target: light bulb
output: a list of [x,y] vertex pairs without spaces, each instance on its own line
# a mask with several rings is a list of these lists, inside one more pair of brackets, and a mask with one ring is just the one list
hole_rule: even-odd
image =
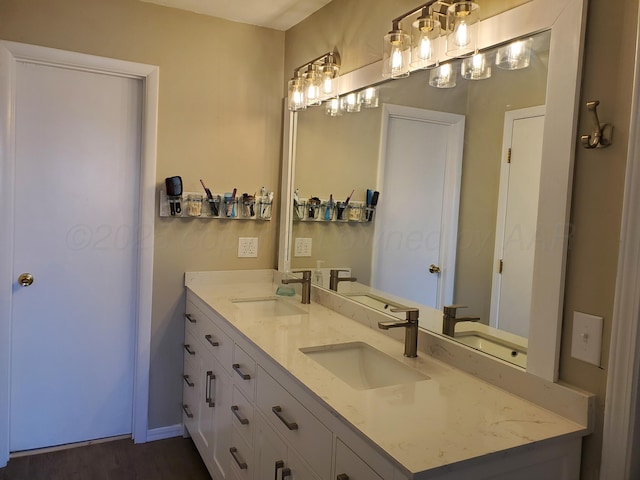
[[460,21],[456,26],[454,32],[454,41],[457,47],[465,47],[471,42],[468,26],[465,21]]
[[402,53],[401,49],[397,46],[393,46],[391,56],[391,64],[392,72],[397,72],[402,69],[403,65],[403,60]]
[[491,77],[491,68],[490,63],[486,61],[486,57],[484,53],[477,53],[471,57],[466,58],[462,60],[461,75],[462,73],[463,78],[470,80],[477,80],[486,79]]
[[386,78],[401,78],[409,75],[409,66],[411,59],[411,38],[400,29],[392,31],[384,37],[383,70],[382,75]]
[[421,40],[419,48],[419,58],[422,60],[427,60],[431,58],[432,54],[432,43],[430,39],[424,36]]

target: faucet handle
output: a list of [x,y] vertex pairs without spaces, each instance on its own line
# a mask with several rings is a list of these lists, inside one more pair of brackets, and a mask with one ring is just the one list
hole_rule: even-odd
[[311,277],[311,270],[296,270],[291,272],[292,273],[302,273],[303,275],[303,280],[309,280]]
[[462,308],[467,308],[469,307],[465,305],[456,304],[452,305],[444,306],[443,311],[444,315],[447,316],[453,316],[455,317],[457,309]]
[[419,317],[419,310],[418,308],[410,307],[401,307],[399,308],[391,308],[390,311],[394,313],[399,313],[406,312],[406,320],[408,321],[417,322]]

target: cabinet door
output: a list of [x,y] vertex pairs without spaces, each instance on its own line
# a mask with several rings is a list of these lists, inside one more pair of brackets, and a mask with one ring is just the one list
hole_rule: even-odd
[[212,411],[212,431],[211,458],[215,469],[220,474],[222,478],[226,478],[230,465],[229,449],[231,445],[232,413],[231,411],[232,387],[232,382],[229,374],[216,359],[209,357],[212,372],[210,392],[210,400],[209,405]]
[[359,457],[339,439],[337,439],[336,450],[335,475],[338,480],[382,480],[382,478],[364,461]]

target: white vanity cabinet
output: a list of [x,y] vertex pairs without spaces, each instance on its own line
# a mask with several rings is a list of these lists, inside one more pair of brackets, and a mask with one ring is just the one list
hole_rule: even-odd
[[[287,338],[286,320],[281,324],[277,340],[269,348],[251,339],[251,328],[278,328],[278,319],[251,319],[246,313],[236,317],[227,300],[221,300],[221,311],[228,312],[230,321],[223,317],[197,295],[188,289],[185,337],[183,403],[185,428],[192,437],[214,480],[296,480],[466,480],[470,478],[486,480],[525,480],[541,478],[572,480],[579,478],[581,436],[573,434],[545,438],[496,451],[489,448],[478,456],[444,465],[437,461],[425,465],[422,455],[407,460],[423,465],[412,474],[375,443],[362,435],[358,429],[338,414],[308,387],[268,353],[268,349],[297,349],[298,341]],[[527,409],[517,414],[524,417],[525,433],[530,421]],[[406,416],[407,432],[412,432],[411,418]],[[454,440],[465,445],[465,434]],[[333,320],[322,317],[323,326]],[[500,429],[492,433],[499,439]]]

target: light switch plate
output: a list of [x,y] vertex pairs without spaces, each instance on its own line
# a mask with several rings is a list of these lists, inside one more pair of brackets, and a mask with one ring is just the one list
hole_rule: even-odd
[[312,238],[295,238],[295,246],[294,257],[310,257],[312,250]]
[[602,334],[603,326],[603,318],[579,312],[574,312],[571,351],[571,357],[599,366],[601,365]]

